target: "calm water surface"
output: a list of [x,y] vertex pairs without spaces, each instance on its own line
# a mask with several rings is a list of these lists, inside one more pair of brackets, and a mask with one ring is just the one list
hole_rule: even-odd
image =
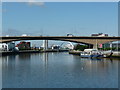
[[66,52],[60,52],[62,53],[57,52],[55,53],[43,53],[25,54],[13,55],[7,56],[3,56],[2,59],[2,84],[3,88],[117,88],[118,86],[118,64],[119,60],[115,60],[105,59],[98,60],[84,59],[74,55],[70,55]]

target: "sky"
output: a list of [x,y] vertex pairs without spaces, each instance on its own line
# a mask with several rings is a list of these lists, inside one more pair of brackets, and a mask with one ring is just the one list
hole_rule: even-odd
[[3,35],[20,36],[20,35],[25,34],[33,36],[37,36],[41,35],[46,36],[66,36],[68,32],[69,33],[72,34],[76,36],[89,36],[94,33],[105,33],[110,35],[108,36],[117,36],[118,34],[118,3],[116,2],[39,2],[41,3],[35,2],[3,2],[2,5],[2,31]]

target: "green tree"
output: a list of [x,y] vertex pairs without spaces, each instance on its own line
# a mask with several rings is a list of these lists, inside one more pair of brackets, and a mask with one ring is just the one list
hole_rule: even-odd
[[78,50],[82,51],[87,48],[89,47],[87,45],[83,45],[77,44],[74,46],[74,50]]

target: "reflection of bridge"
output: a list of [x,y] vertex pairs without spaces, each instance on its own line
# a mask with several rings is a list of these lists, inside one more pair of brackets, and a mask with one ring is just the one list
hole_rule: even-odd
[[120,37],[98,37],[84,36],[10,36],[8,37],[0,37],[1,38],[0,42],[9,42],[13,41],[28,40],[54,40],[67,41],[79,43],[87,44],[91,44],[95,46],[99,44],[102,44],[115,41],[119,41],[120,39]]

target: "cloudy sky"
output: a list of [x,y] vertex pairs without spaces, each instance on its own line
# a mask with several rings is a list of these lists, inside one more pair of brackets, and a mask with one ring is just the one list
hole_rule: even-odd
[[110,35],[111,36],[117,36],[118,34],[118,3],[116,2],[3,2],[2,7],[2,26],[3,35],[8,35],[6,34],[13,35],[20,35],[24,34],[33,35],[40,35],[55,36],[60,35],[58,36],[63,36],[67,34],[68,33],[72,33],[73,35],[82,36],[88,36],[92,34],[93,33],[106,33]]

